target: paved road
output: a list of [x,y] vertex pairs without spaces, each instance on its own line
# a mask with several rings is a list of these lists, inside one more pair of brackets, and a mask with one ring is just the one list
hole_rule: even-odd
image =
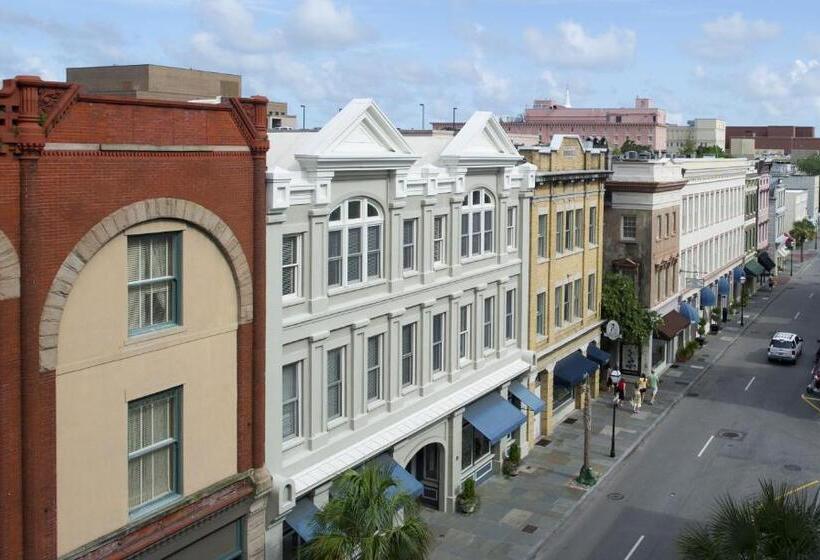
[[[548,541],[537,557],[542,559],[579,560],[660,560],[677,558],[675,539],[685,524],[706,518],[716,497],[727,492],[739,497],[756,494],[759,479],[764,477],[799,485],[813,483],[820,489],[820,414],[801,399],[820,332],[820,261],[815,260],[786,286],[768,308],[706,374],[634,452],[592,492],[561,532]],[[777,330],[793,331],[807,338],[807,349],[797,366],[768,364],[765,353],[770,335]],[[720,430],[736,431],[741,438],[733,440],[718,436]],[[623,499],[615,502],[607,496],[611,493],[623,494]]]

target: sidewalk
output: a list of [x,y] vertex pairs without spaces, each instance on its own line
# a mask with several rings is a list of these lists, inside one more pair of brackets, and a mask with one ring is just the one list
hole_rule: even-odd
[[[558,425],[544,446],[536,446],[524,461],[519,475],[511,479],[497,474],[477,489],[482,503],[477,512],[468,516],[423,509],[423,516],[430,526],[435,541],[431,559],[438,560],[491,558],[495,560],[531,558],[545,541],[567,520],[589,491],[573,482],[581,467],[583,452],[583,422],[580,411],[575,411],[569,419]],[[635,449],[638,445],[683,397],[688,390],[756,319],[766,307],[778,297],[784,282],[780,282],[772,294],[767,287],[760,289],[745,308],[745,327],[741,329],[737,313],[716,335],[707,335],[707,343],[686,364],[675,364],[662,376],[659,394],[653,406],[644,405],[640,413],[633,416],[629,403],[617,410],[615,458],[609,458],[611,435],[612,407],[610,394],[603,395],[592,403],[592,432],[590,455],[593,470],[601,477],[605,476]],[[803,267],[795,260],[795,275]],[[804,261],[811,259],[807,250]]]

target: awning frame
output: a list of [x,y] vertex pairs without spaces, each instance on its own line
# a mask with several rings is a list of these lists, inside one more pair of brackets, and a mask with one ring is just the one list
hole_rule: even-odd
[[521,383],[514,381],[509,385],[509,392],[529,408],[536,414],[542,412],[546,407],[546,403],[528,389]]

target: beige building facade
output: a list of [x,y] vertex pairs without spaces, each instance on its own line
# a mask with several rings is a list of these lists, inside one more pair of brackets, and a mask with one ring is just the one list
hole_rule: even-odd
[[686,125],[667,125],[667,154],[672,155],[678,155],[686,146],[687,142],[691,141],[693,148],[715,146],[726,150],[726,122],[720,119],[710,118],[698,118],[688,121]]
[[[554,426],[573,410],[581,406],[582,400],[578,384],[583,376],[566,375],[566,371],[575,371],[584,364],[591,368],[589,347],[600,342],[600,302],[603,249],[602,230],[603,225],[604,183],[609,173],[607,151],[592,147],[575,135],[555,135],[549,146],[528,146],[518,149],[526,159],[537,167],[536,184],[530,216],[530,246],[529,347],[535,354],[538,374],[530,388],[547,404],[544,411],[530,419],[533,429],[529,432],[532,439],[550,434]],[[597,375],[593,375],[593,394],[597,393],[598,385]]]

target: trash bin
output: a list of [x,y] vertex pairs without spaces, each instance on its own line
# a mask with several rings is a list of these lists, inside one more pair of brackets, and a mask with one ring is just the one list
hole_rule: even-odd
[[728,308],[724,307],[723,309],[722,307],[722,320],[723,322],[727,322],[728,320]]

